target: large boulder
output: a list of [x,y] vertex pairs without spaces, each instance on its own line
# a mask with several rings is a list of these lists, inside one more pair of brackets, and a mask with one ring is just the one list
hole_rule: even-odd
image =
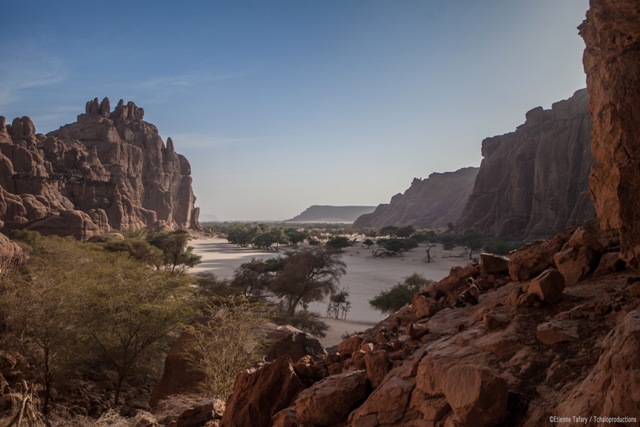
[[368,389],[367,378],[365,371],[352,371],[325,378],[300,393],[295,403],[296,420],[302,425],[325,426],[335,425],[343,419],[366,397]]
[[304,389],[304,385],[295,373],[290,357],[284,356],[255,370],[247,370],[237,375],[232,394],[226,404],[226,409],[221,421],[221,427],[269,427],[272,423],[272,418],[276,413],[290,405],[298,394]]
[[452,366],[447,372],[444,383],[444,395],[451,408],[463,425],[471,427],[496,426],[504,420],[506,413],[508,394],[508,386],[505,380],[487,369],[469,365]]
[[21,247],[1,233],[0,234],[0,276],[13,267],[25,261],[25,255]]
[[528,294],[533,294],[541,301],[549,303],[555,303],[561,299],[565,285],[565,278],[558,270],[552,269],[548,269],[535,278],[531,280],[528,289]]

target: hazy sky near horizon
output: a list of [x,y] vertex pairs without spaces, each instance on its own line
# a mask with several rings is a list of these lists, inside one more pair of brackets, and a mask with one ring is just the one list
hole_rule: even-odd
[[163,140],[172,137],[176,150],[191,161],[194,191],[203,214],[215,215],[219,220],[275,220],[291,218],[312,204],[343,205],[376,205],[407,189],[414,178],[480,164],[482,138],[512,131],[524,121],[525,111],[567,98],[586,84],[581,59],[584,46],[576,28],[584,19],[589,0],[350,0],[100,1],[0,0],[0,114],[8,118],[29,115],[43,134],[76,120],[88,99],[109,97],[113,107],[120,98],[145,108],[145,120],[156,125]]

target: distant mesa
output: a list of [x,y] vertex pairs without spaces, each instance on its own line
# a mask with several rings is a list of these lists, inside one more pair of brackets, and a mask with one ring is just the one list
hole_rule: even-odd
[[373,212],[376,206],[345,206],[313,205],[295,217],[286,221],[287,222],[302,223],[352,223],[361,215]]
[[46,135],[36,133],[35,126],[29,117],[15,118],[9,126],[4,117],[0,117],[0,228],[36,230],[44,234],[70,235],[82,240],[115,229],[136,229],[146,227],[165,229],[185,228],[198,229],[199,209],[195,207],[190,164],[184,156],[176,153],[171,138],[164,143],[155,126],[144,121],[144,110],[133,103],[120,100],[112,112],[108,97],[99,102],[97,97],[85,104],[85,113],[79,115],[76,121]]
[[478,171],[478,167],[467,167],[454,172],[433,173],[426,179],[415,178],[405,193],[394,195],[389,204],[381,204],[371,213],[360,216],[353,225],[360,226],[384,227],[390,225],[415,225],[433,227],[443,227],[454,221],[459,217],[472,190]]

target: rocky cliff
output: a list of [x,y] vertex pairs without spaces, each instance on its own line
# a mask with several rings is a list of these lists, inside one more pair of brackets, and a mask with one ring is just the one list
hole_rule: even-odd
[[374,206],[338,206],[312,205],[300,214],[289,220],[286,222],[318,222],[341,223],[353,223],[359,216],[372,212],[375,208]]
[[381,204],[372,213],[360,216],[353,225],[364,226],[383,227],[389,225],[418,225],[434,227],[441,227],[456,221],[460,215],[471,192],[478,172],[478,168],[469,167],[453,172],[433,173],[426,179],[414,179],[409,189],[402,194],[395,195],[388,204]]
[[46,135],[38,134],[32,121],[29,117],[16,118],[10,125],[0,116],[0,228],[36,230],[46,234],[72,235],[81,240],[114,229],[140,228],[145,227],[198,228],[198,208],[194,208],[195,198],[191,187],[190,164],[184,156],[177,154],[170,137],[165,145],[155,126],[144,121],[144,110],[131,102],[126,104],[121,100],[112,112],[108,98],[99,103],[97,98],[87,103],[84,114],[79,115],[77,121]]
[[622,258],[636,267],[640,267],[640,200],[638,196],[640,185],[640,5],[637,0],[591,0],[587,18],[579,30],[586,44],[583,60],[590,97],[590,112],[593,119],[592,146],[595,162],[589,179],[590,189],[601,227],[619,233],[622,249]]
[[579,90],[570,99],[554,103],[550,111],[539,107],[527,112],[525,123],[514,132],[485,139],[482,143],[482,161],[473,190],[456,225],[460,229],[473,228],[493,235],[514,237],[523,239],[544,238],[568,227],[578,225],[596,215],[588,193],[588,176],[593,160],[590,148],[591,121],[588,112],[589,97],[586,90]]

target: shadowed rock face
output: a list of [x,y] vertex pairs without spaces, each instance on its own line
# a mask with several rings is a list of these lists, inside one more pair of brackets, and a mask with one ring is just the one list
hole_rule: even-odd
[[583,58],[584,69],[587,75],[587,86],[590,97],[590,113],[593,118],[592,147],[595,163],[590,176],[590,190],[601,227],[606,230],[615,230],[619,233],[622,248],[621,258],[637,267],[640,265],[640,199],[638,195],[640,180],[640,7],[637,0],[591,0],[587,19],[579,28],[586,45]]
[[0,116],[0,225],[9,229],[22,228],[36,230],[46,234],[72,235],[83,240],[111,229],[140,228],[147,226],[166,227],[198,228],[198,209],[194,207],[195,199],[191,186],[190,165],[184,156],[177,154],[169,137],[165,146],[155,126],[143,121],[144,111],[131,102],[127,104],[121,101],[112,113],[107,97],[100,104],[97,98],[87,103],[85,113],[78,116],[77,122],[64,126],[48,135],[36,134],[34,125],[28,117],[16,118],[10,126]]
[[455,222],[459,216],[473,187],[478,168],[469,167],[453,172],[433,173],[426,179],[415,179],[405,193],[395,195],[388,204],[382,204],[377,207],[374,212],[360,216],[355,222],[355,226],[365,226],[382,227],[390,225],[421,225],[435,227],[445,226],[450,222]]
[[461,229],[474,228],[497,236],[510,236],[529,239],[549,236],[563,229],[580,224],[594,217],[595,212],[588,194],[588,176],[593,160],[591,153],[589,135],[592,124],[587,111],[588,97],[586,90],[579,90],[570,99],[554,103],[551,110],[544,110],[540,107],[527,112],[525,123],[514,132],[485,139],[482,144],[483,159],[470,197],[456,225]]

